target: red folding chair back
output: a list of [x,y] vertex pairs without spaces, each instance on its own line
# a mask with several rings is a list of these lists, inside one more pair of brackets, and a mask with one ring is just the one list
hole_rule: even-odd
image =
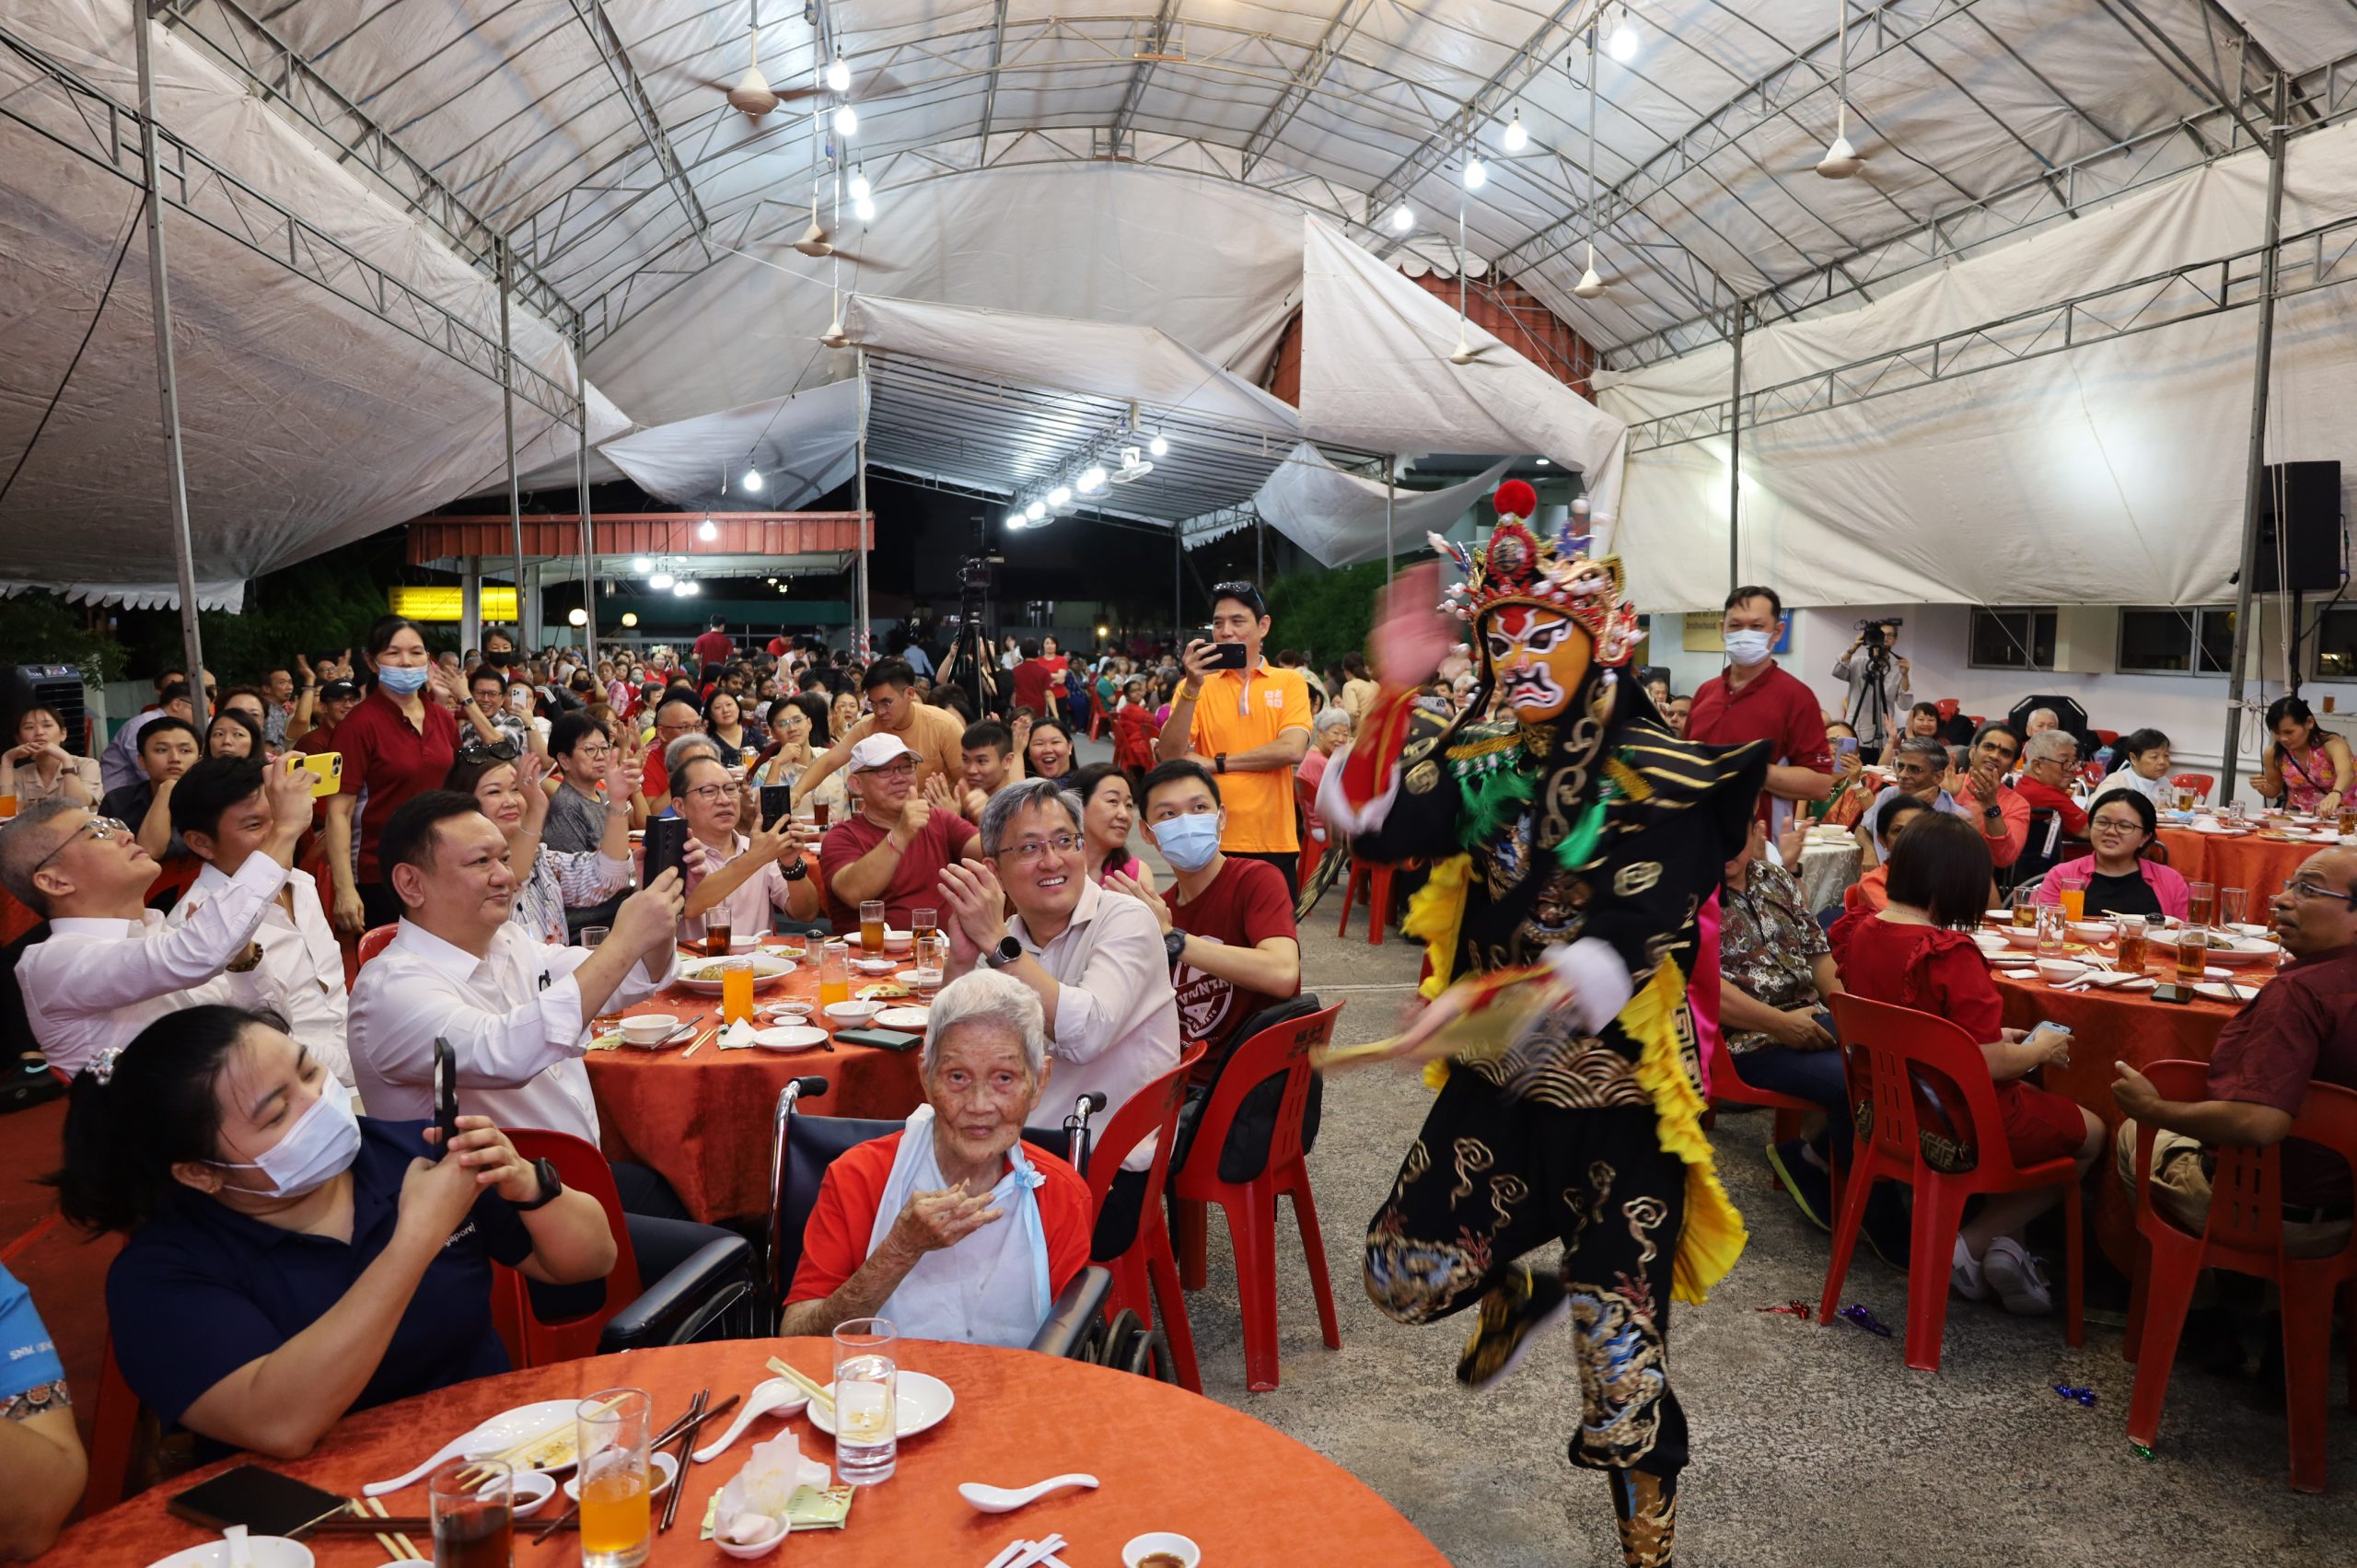
[[2212,775],[2197,772],[2182,772],[2173,776],[2170,781],[2172,787],[2193,789],[2200,800],[2208,800],[2214,788],[2215,781]]
[[140,1401],[125,1381],[113,1353],[110,1331],[105,1342],[101,1374],[93,1416],[93,1433],[81,1509],[85,1518],[114,1506],[125,1497],[142,1411]]
[[553,1163],[565,1188],[595,1196],[604,1210],[616,1249],[615,1264],[604,1280],[603,1302],[594,1312],[552,1323],[537,1317],[523,1274],[495,1264],[493,1318],[517,1369],[598,1355],[603,1326],[620,1308],[639,1297],[642,1286],[636,1258],[610,1167],[596,1145],[571,1134],[540,1129],[505,1129],[510,1142],[527,1163],[545,1157]]
[[[2154,1445],[2173,1361],[2197,1279],[2204,1268],[2220,1268],[2276,1282],[2281,1291],[2292,1486],[2300,1491],[2321,1493],[2326,1484],[2326,1392],[2335,1297],[2357,1287],[2357,1234],[2327,1257],[2290,1258],[2284,1252],[2280,1147],[2221,1146],[2216,1150],[2207,1225],[2200,1236],[2184,1229],[2153,1203],[2150,1180],[2156,1128],[2138,1125],[2134,1195],[2140,1247],[2125,1349],[2138,1365],[2126,1428],[2133,1442]],[[2288,1136],[2328,1148],[2349,1167],[2357,1169],[2357,1092],[2316,1082],[2293,1119]],[[2168,1060],[2142,1070],[2163,1099],[2191,1103],[2210,1099],[2206,1063]],[[2347,1395],[2357,1408],[2357,1364],[2352,1364]]]
[[1199,1371],[1163,1200],[1178,1120],[1190,1076],[1207,1049],[1202,1040],[1188,1043],[1178,1065],[1133,1094],[1096,1135],[1088,1152],[1088,1179],[1093,1216],[1101,1215],[1113,1181],[1127,1156],[1148,1136],[1157,1140],[1141,1201],[1137,1231],[1130,1246],[1116,1258],[1097,1260],[1113,1273],[1113,1290],[1105,1308],[1106,1318],[1127,1307],[1147,1327],[1161,1322],[1178,1380],[1191,1392],[1202,1392]]
[[[1185,1283],[1190,1288],[1202,1288],[1205,1203],[1218,1202],[1225,1210],[1235,1251],[1249,1390],[1267,1391],[1279,1386],[1274,1225],[1277,1197],[1291,1196],[1326,1345],[1340,1349],[1339,1330],[1318,1220],[1302,1147],[1303,1127],[1311,1078],[1310,1053],[1330,1040],[1341,1003],[1316,1013],[1275,1025],[1237,1046],[1224,1068],[1196,1130],[1185,1165],[1171,1179],[1188,1244]],[[1284,1079],[1265,1165],[1249,1182],[1228,1182],[1219,1176],[1219,1163],[1244,1098],[1261,1082],[1281,1073]]]
[[[1840,993],[1829,1000],[1852,1074],[1848,1098],[1857,1106],[1862,1092],[1854,1073],[1863,1053],[1870,1127],[1859,1129],[1847,1191],[1840,1200],[1818,1320],[1830,1323],[1861,1227],[1865,1202],[1876,1178],[1905,1181],[1915,1189],[1904,1361],[1916,1369],[1938,1371],[1955,1244],[1968,1197],[2060,1186],[2064,1190],[2067,1260],[2065,1338],[2073,1347],[2084,1339],[2082,1201],[2074,1162],[2067,1157],[2018,1167],[2011,1155],[1986,1058],[1965,1028],[1944,1016]],[[1928,1074],[1948,1126],[1927,1125],[1918,1103],[1917,1074]],[[1934,1165],[1926,1146],[1942,1151]]]
[[367,928],[359,937],[357,950],[359,965],[364,966],[383,951],[398,933],[399,927],[397,923]]

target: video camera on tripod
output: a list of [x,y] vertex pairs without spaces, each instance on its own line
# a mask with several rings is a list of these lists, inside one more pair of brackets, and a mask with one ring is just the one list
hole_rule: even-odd
[[1887,650],[1890,633],[1903,626],[1903,618],[1883,618],[1873,620],[1860,620],[1853,624],[1865,647],[1869,649]]
[[[958,630],[946,662],[948,683],[964,688],[973,699],[977,714],[989,712],[996,686],[989,643],[983,624],[993,568],[1004,564],[1004,557],[984,552],[964,557],[958,568],[959,607]],[[978,536],[982,526],[977,519]]]

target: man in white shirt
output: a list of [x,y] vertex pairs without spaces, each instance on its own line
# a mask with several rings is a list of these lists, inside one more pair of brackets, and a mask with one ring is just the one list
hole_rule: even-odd
[[246,947],[285,880],[301,831],[309,820],[308,772],[272,772],[264,786],[274,823],[263,842],[187,923],[172,925],[143,901],[159,869],[127,825],[61,800],[40,803],[0,830],[0,884],[51,924],[50,937],[23,950],[16,972],[31,1031],[52,1067],[71,1076],[106,1049],[126,1045],[155,1019],[183,1006],[217,999],[198,992]]
[[[285,1020],[288,1033],[349,1087],[354,1081],[346,1044],[346,998],[342,951],[310,874],[291,868],[282,888],[269,902],[250,942],[208,986],[205,999],[271,1011]],[[167,923],[184,926],[229,888],[236,875],[275,833],[277,822],[264,783],[266,764],[261,758],[218,757],[196,762],[176,784],[169,802],[173,830],[203,865],[195,881],[173,908]],[[299,809],[305,823],[310,816],[308,797]]]

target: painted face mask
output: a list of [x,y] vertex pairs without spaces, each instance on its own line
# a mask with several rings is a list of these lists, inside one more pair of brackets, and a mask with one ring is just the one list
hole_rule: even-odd
[[1484,627],[1483,635],[1504,703],[1526,723],[1550,721],[1563,713],[1593,661],[1593,645],[1586,632],[1563,612],[1526,604],[1509,604],[1499,609]]

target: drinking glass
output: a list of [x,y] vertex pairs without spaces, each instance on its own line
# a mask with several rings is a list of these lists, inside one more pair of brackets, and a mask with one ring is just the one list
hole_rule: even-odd
[[754,967],[750,958],[738,957],[722,963],[722,1010],[724,1022],[729,1025],[752,1018],[754,1004]]
[[2060,905],[2039,906],[2038,913],[2037,954],[2044,958],[2060,958],[2064,955],[2066,945],[2065,915]]
[[949,941],[946,935],[936,934],[916,939],[912,950],[913,964],[911,988],[928,995],[937,991],[943,983],[949,955]]
[[829,827],[830,809],[829,804],[822,800],[812,800],[811,805],[811,815],[815,826],[822,830]]
[[820,1008],[850,999],[848,958],[848,944],[839,940],[825,942],[820,949],[819,967],[819,1001]]
[[725,904],[714,908],[703,916],[703,947],[706,957],[724,958],[729,955],[733,933],[731,914]]
[[2118,968],[2131,973],[2142,972],[2148,955],[2145,917],[2131,915],[2119,916],[2116,955]]
[[2060,885],[2059,901],[2066,921],[2074,922],[2084,921],[2084,916],[2085,885],[2065,882]]
[[2189,926],[2205,927],[2211,924],[2215,916],[2215,885],[2207,882],[2196,881],[2189,883],[2189,904],[2187,922]]
[[2219,890],[2217,897],[2217,919],[2222,925],[2229,926],[2244,923],[2247,903],[2247,890],[2238,888],[2225,888]]
[[938,927],[937,909],[919,908],[911,910],[911,929],[914,941],[921,944],[928,940],[937,933]]
[[[621,1016],[621,1007],[610,997],[606,1010],[599,1013],[593,1020],[592,1027],[595,1031],[608,1031],[618,1027]],[[594,952],[609,936],[610,928],[602,924],[582,927],[578,946]]]
[[2024,885],[2014,889],[2011,895],[2013,926],[2027,929],[2037,924],[2037,889]]
[[889,1479],[895,1471],[897,1458],[896,1365],[893,1360],[898,1330],[888,1319],[871,1318],[847,1320],[833,1330],[835,1362],[833,1386],[837,1476],[845,1484],[868,1486]]
[[453,1458],[436,1467],[429,1481],[433,1559],[435,1568],[511,1568],[513,1549],[514,1474],[505,1461]]
[[2203,978],[2209,943],[2209,932],[2201,926],[2189,924],[2177,932],[2176,975],[2179,984],[2190,984]]
[[639,1568],[647,1559],[651,1545],[650,1473],[651,1398],[644,1390],[615,1388],[592,1396],[576,1406],[578,1460],[581,1487],[579,1527],[584,1568]]
[[864,953],[870,957],[880,956],[885,951],[886,907],[882,900],[863,900],[859,907],[860,946]]

